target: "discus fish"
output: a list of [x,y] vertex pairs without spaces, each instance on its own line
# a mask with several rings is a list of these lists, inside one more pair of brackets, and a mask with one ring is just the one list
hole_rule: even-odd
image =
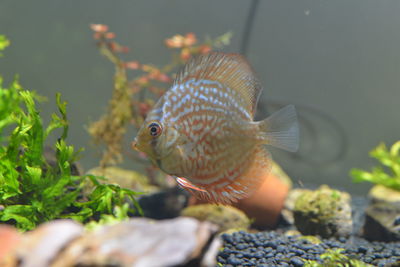
[[193,193],[196,197],[203,198],[215,203],[228,204],[248,196],[260,186],[271,166],[271,157],[264,145],[270,145],[294,152],[298,149],[298,126],[296,112],[293,105],[289,105],[261,121],[253,121],[257,104],[262,88],[247,60],[242,55],[213,52],[191,60],[177,76],[172,86],[158,101],[148,114],[133,143],[134,148],[145,153],[153,163],[169,175],[175,176],[179,184]]

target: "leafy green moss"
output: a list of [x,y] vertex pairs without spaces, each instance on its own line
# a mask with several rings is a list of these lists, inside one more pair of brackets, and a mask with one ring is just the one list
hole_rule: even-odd
[[323,221],[328,221],[335,215],[332,211],[336,210],[340,202],[341,196],[340,192],[336,190],[332,189],[325,185],[322,185],[318,190],[314,191],[306,191],[297,198],[294,209],[296,211],[300,211],[306,214],[312,214],[317,216],[318,220]]
[[[22,230],[29,230],[34,228],[40,223],[59,218],[71,218],[82,222],[86,222],[93,218],[99,218],[101,214],[112,214],[114,206],[122,206],[128,198],[136,205],[136,209],[141,210],[135,199],[137,193],[111,184],[101,184],[98,177],[90,175],[80,176],[75,175],[71,172],[71,168],[76,160],[80,150],[76,151],[73,146],[67,145],[68,123],[66,112],[66,102],[61,101],[61,97],[57,93],[56,100],[59,112],[52,115],[52,119],[48,126],[44,128],[42,120],[36,106],[37,95],[33,92],[23,89],[16,79],[5,89],[0,76],[0,221],[13,224]],[[51,164],[44,157],[44,145],[48,136],[57,129],[61,129],[60,136],[52,147],[56,153],[56,162]],[[82,191],[87,184],[91,184],[93,189],[85,196]]]
[[112,215],[108,214],[102,214],[99,221],[92,221],[85,225],[85,228],[93,231],[105,225],[111,225],[128,219],[129,218],[128,214],[129,210],[129,206],[127,202],[121,206],[116,206]]
[[371,172],[364,171],[356,168],[351,170],[350,174],[353,178],[353,182],[370,182],[376,184],[382,185],[395,190],[400,191],[400,140],[392,145],[389,151],[385,144],[382,143],[370,152],[370,156],[378,160],[382,165],[373,168]]
[[344,249],[336,249],[334,250],[329,250],[320,256],[323,262],[321,263],[316,262],[318,261],[307,260],[303,266],[304,267],[366,267],[373,266],[354,259],[352,259],[343,254]]
[[346,236],[350,234],[352,230],[351,213],[351,209],[350,204],[351,198],[349,194],[345,192],[341,192],[330,188],[326,185],[323,185],[315,191],[303,190],[299,195],[295,201],[293,210],[294,220],[297,229],[304,235],[318,235],[322,237],[327,238],[334,236]]

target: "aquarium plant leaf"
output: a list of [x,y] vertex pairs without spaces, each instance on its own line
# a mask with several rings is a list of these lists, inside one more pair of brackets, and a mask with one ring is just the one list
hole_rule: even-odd
[[10,41],[3,35],[0,35],[0,53],[0,57],[4,55],[1,52],[3,50],[8,46],[10,45]]
[[3,88],[1,78],[0,76],[0,103],[3,103],[0,106],[0,139],[2,136],[2,132],[4,128],[11,124],[15,122],[16,118],[14,114],[19,112],[20,108],[19,106],[21,101],[19,95],[20,87],[17,80],[16,80],[10,85],[10,89]]
[[27,112],[21,114],[23,120],[22,122],[26,128],[23,132],[27,135],[23,141],[24,149],[24,153],[25,159],[27,164],[39,166],[42,164],[43,141],[43,132],[42,121],[36,108],[34,100],[34,95],[29,91],[21,91],[20,95],[25,104],[26,109],[27,107]]
[[126,203],[121,206],[117,206],[114,208],[113,215],[105,214],[103,214],[98,222],[93,221],[87,224],[86,224],[85,228],[92,231],[97,229],[105,225],[111,225],[128,219],[129,218],[128,213],[130,209],[129,210],[129,205]]
[[26,173],[29,177],[29,178],[32,182],[32,184],[40,184],[40,180],[42,176],[42,169],[39,167],[33,166],[31,167],[27,165],[26,168]]
[[381,166],[377,166],[373,168],[371,172],[370,172],[355,168],[350,171],[350,174],[353,178],[353,182],[369,182],[385,186],[385,187],[400,191],[400,140],[392,145],[389,151],[385,144],[381,143],[374,149],[370,152],[370,156],[376,159],[380,162]]
[[2,171],[0,174],[0,185],[1,183],[0,192],[0,199],[6,200],[11,197],[21,193],[19,186],[20,184],[18,178],[19,174],[17,170],[14,169],[13,162],[3,156],[1,157],[0,158],[0,168]]
[[[45,128],[36,106],[37,97],[35,93],[22,89],[18,82],[14,81],[7,89],[0,86],[0,203],[0,221],[13,224],[22,230],[29,230],[35,228],[38,224],[58,218],[66,218],[75,219],[85,223],[106,214],[114,217],[113,210],[118,206],[123,206],[129,198],[137,211],[141,211],[135,198],[136,193],[112,184],[105,184],[103,177],[72,175],[72,168],[81,150],[75,150],[73,146],[67,144],[68,123],[66,109],[66,102],[61,101],[59,93],[56,98],[59,114],[53,114],[50,124]],[[44,157],[44,146],[47,138],[56,129],[62,129],[62,133],[52,147],[55,152],[55,162],[50,164]],[[133,213],[133,208],[129,210]]]
[[[5,86],[0,75],[0,222],[14,225],[22,231],[31,230],[41,223],[55,219],[62,218],[74,219],[84,223],[101,218],[107,218],[107,220],[120,220],[126,217],[128,212],[133,213],[142,212],[136,199],[137,193],[112,184],[107,184],[105,178],[91,175],[79,175],[73,172],[73,167],[82,149],[76,149],[67,143],[67,139],[69,127],[67,116],[66,102],[61,100],[60,94],[55,95],[58,112],[53,114],[50,123],[45,127],[37,107],[37,102],[43,98],[32,91],[24,90],[16,77],[10,85]],[[0,34],[0,52],[10,44],[4,36]],[[55,153],[55,158],[46,158],[44,154],[45,144]],[[50,144],[48,137],[52,134],[57,133],[56,129],[62,130],[55,142]],[[128,205],[129,199],[133,205]]]
[[16,226],[22,229],[31,229],[35,227],[36,216],[35,215],[35,211],[33,207],[29,205],[11,205],[13,206],[8,206],[3,209],[0,215],[0,220],[3,221],[15,220],[16,222]]

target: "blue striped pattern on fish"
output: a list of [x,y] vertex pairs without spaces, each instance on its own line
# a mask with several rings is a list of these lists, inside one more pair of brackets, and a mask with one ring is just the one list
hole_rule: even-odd
[[263,145],[267,144],[277,146],[293,151],[297,149],[298,137],[298,128],[294,106],[289,106],[263,121],[254,123],[253,119],[258,99],[262,88],[250,66],[242,56],[235,54],[212,53],[197,58],[188,63],[177,77],[172,86],[160,99],[148,115],[135,140],[135,148],[146,153],[153,162],[168,174],[176,176],[178,183],[197,196],[218,203],[228,204],[249,195],[262,183],[263,178],[270,167],[270,156]]

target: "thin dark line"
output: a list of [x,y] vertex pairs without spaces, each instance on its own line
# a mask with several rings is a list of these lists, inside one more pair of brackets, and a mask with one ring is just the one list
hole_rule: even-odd
[[257,8],[259,4],[259,0],[252,0],[250,6],[248,14],[246,20],[243,32],[242,39],[240,47],[240,52],[242,55],[246,55],[247,53],[249,41],[251,39],[251,35],[254,22],[256,16]]

